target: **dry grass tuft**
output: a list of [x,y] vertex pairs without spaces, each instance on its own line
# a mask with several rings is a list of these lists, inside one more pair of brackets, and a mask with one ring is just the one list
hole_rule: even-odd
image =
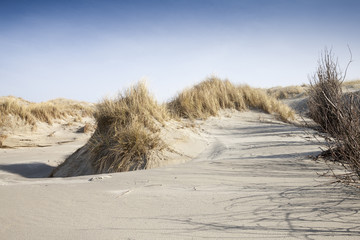
[[344,81],[342,84],[342,90],[345,92],[352,92],[359,91],[360,89],[360,80],[353,80],[351,81]]
[[[276,114],[283,120],[292,118],[294,113],[285,105],[270,97],[263,91],[253,89],[247,86],[237,87],[226,80],[224,81],[217,78],[210,78],[197,85],[180,93],[174,100],[167,104],[159,105],[149,93],[144,82],[141,82],[122,93],[115,99],[104,99],[97,107],[96,113],[94,114],[97,124],[96,130],[87,144],[65,160],[63,167],[67,163],[82,161],[90,163],[93,173],[121,172],[142,169],[146,169],[151,161],[155,161],[162,157],[161,152],[169,146],[160,138],[160,131],[165,122],[173,118],[188,118],[193,119],[200,118],[204,119],[217,114],[221,109],[230,108],[244,111],[247,107],[258,108],[266,112]],[[52,174],[56,174],[58,167]]]
[[79,133],[90,133],[94,131],[95,130],[95,126],[94,125],[89,123],[85,123],[85,125],[84,126],[79,128],[76,132]]
[[44,122],[52,125],[54,119],[60,119],[69,116],[80,117],[91,116],[94,111],[94,107],[87,104],[82,104],[78,102],[70,100],[63,102],[55,100],[50,101],[46,102],[36,103],[29,102],[19,98],[11,97],[4,97],[0,99],[0,112],[1,118],[0,123],[0,127],[6,127],[7,117],[12,116],[17,119],[22,120],[28,125],[35,126],[38,121]]
[[0,134],[0,149],[3,145],[4,140],[9,136],[3,134]]
[[146,168],[147,163],[152,157],[166,146],[164,142],[160,139],[159,132],[160,130],[159,125],[169,118],[169,116],[165,108],[159,105],[149,93],[144,82],[141,82],[121,94],[115,99],[106,99],[99,104],[95,116],[97,123],[97,129],[89,142],[93,165],[98,172],[119,172]]
[[305,85],[301,85],[303,86],[292,86],[282,87],[278,87],[267,89],[267,93],[271,96],[276,98],[277,99],[285,99],[292,98],[296,97],[300,95],[302,96],[305,95],[308,87]]
[[353,80],[349,81],[345,81],[341,84],[346,87],[351,87],[355,88],[359,87],[360,83],[360,80]]
[[190,89],[187,89],[182,92],[168,104],[169,111],[177,116],[190,119],[199,118],[205,119],[210,116],[216,116],[219,110],[227,108],[231,109],[242,110],[246,109],[246,105],[242,93],[231,83],[227,80],[223,81],[214,77],[212,77],[196,85]]
[[85,124],[83,128],[83,133],[88,133],[93,131],[94,130],[94,126],[93,125],[89,123],[85,123]]
[[267,113],[276,115],[282,121],[286,122],[290,120],[294,120],[295,116],[295,112],[291,108],[285,104],[270,96],[264,91],[260,89],[255,89],[248,86],[242,86],[238,89],[242,91],[246,104],[249,108],[253,108],[261,110]]
[[236,86],[227,80],[221,80],[215,77],[212,77],[196,85],[192,89],[187,89],[182,92],[167,105],[171,113],[177,116],[185,118],[196,119],[198,118],[205,119],[211,116],[215,116],[220,109],[235,109],[240,111],[249,108],[254,108],[262,110],[268,113],[278,115],[281,120],[286,121],[294,118],[294,112],[287,106],[274,98],[267,95],[266,92],[259,89],[255,89],[248,86]]

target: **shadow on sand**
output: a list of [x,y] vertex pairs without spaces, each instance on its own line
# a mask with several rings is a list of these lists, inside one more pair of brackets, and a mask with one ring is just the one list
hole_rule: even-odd
[[[336,237],[336,239],[345,239],[360,236],[360,226],[358,223],[358,215],[359,209],[356,207],[359,200],[359,194],[355,194],[349,191],[347,194],[341,193],[337,187],[331,188],[316,187],[318,188],[299,188],[289,189],[278,194],[256,194],[244,197],[239,197],[227,200],[227,205],[224,209],[225,213],[200,216],[190,216],[179,218],[174,218],[160,219],[163,221],[178,222],[186,228],[183,231],[179,230],[178,234],[185,235],[188,233],[197,233],[218,231],[221,236],[237,233],[240,235],[244,234],[250,238],[262,239],[259,235],[263,235],[263,239],[288,237],[286,238],[311,239],[326,239],[330,237]],[[251,209],[244,209],[244,206],[252,206]],[[270,201],[271,204],[263,204]],[[341,190],[344,191],[343,186]]]
[[23,177],[30,178],[44,178],[48,177],[54,168],[54,167],[51,166],[43,163],[39,163],[33,162],[35,163],[26,163],[12,164],[0,165],[0,170],[15,174],[17,174]]

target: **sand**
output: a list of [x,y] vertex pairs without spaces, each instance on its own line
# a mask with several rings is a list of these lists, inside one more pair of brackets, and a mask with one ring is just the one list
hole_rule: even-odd
[[186,153],[198,153],[192,160],[184,162],[179,158],[179,163],[148,170],[111,174],[94,175],[66,178],[44,178],[58,162],[84,144],[85,139],[68,143],[40,148],[0,149],[0,239],[359,239],[360,233],[359,217],[360,201],[360,191],[338,184],[329,184],[334,178],[318,176],[327,170],[326,164],[309,159],[308,156],[319,153],[319,144],[310,140],[310,135],[304,134],[304,129],[279,122],[269,115],[256,112],[243,113],[233,113],[231,117],[212,118],[201,124],[198,131],[194,136],[203,144],[197,145],[190,141],[183,141],[181,149]]

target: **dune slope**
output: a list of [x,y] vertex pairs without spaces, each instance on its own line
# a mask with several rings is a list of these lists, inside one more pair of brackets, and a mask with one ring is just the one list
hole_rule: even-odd
[[[228,239],[329,239],[357,239],[360,234],[359,220],[360,194],[356,190],[342,186],[328,184],[331,178],[319,177],[318,173],[322,173],[328,169],[326,165],[309,159],[307,156],[319,152],[318,145],[308,141],[303,129],[276,121],[271,115],[255,112],[236,113],[230,118],[209,118],[201,127],[208,145],[198,157],[187,163],[148,170],[67,178],[35,179],[15,178],[2,181],[0,188],[0,220],[2,224],[0,231],[0,239]],[[4,160],[5,153],[1,152],[0,163]],[[188,148],[195,147],[189,144]]]
[[174,138],[167,139],[163,137],[165,131],[171,131],[174,135],[178,135],[178,128],[183,128],[185,125],[174,128],[168,127],[171,120],[204,120],[211,116],[217,116],[220,111],[256,109],[274,115],[283,121],[288,122],[294,120],[295,114],[293,110],[283,103],[268,95],[264,91],[246,86],[235,86],[228,80],[222,80],[215,77],[211,77],[188,89],[183,90],[169,103],[160,105],[148,90],[145,82],[141,81],[123,92],[113,99],[105,99],[97,105],[97,109],[94,115],[98,126],[87,144],[70,156],[52,172],[51,177],[67,177],[99,173],[110,173],[148,169],[170,161],[169,153],[175,153],[177,148],[168,143]]

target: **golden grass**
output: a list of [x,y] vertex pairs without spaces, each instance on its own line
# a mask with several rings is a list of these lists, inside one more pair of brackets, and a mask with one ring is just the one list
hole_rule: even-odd
[[115,99],[105,99],[99,104],[95,116],[97,123],[97,129],[89,142],[90,144],[92,162],[97,172],[119,172],[146,168],[146,164],[156,151],[163,149],[166,145],[162,141],[159,135],[160,130],[159,125],[169,118],[168,113],[164,107],[159,105],[149,93],[144,82],[140,82],[126,91]]
[[180,117],[193,119],[196,118],[200,118],[204,119],[210,116],[215,116],[220,109],[227,109],[225,108],[240,110],[246,109],[246,105],[242,93],[237,89],[227,80],[223,81],[213,77],[200,83],[189,89],[187,89],[182,92],[167,105],[171,113]]
[[260,89],[255,89],[245,85],[243,86],[236,86],[227,80],[222,80],[215,77],[211,77],[189,89],[187,89],[182,92],[167,105],[171,113],[180,117],[194,119],[198,118],[205,119],[210,116],[216,116],[220,109],[235,109],[240,111],[250,108],[255,108],[264,111],[264,112],[277,115],[282,121],[292,120],[294,117],[294,112],[286,105],[277,100],[273,97],[271,97],[264,91]]
[[290,120],[294,120],[295,116],[295,112],[288,106],[275,98],[270,96],[264,91],[260,89],[255,89],[248,86],[240,86],[239,89],[243,93],[246,104],[249,108],[253,108],[261,110],[267,113],[272,114],[278,117],[282,121],[286,122]]
[[[115,99],[105,99],[97,105],[97,109],[94,115],[97,123],[96,129],[89,141],[83,148],[84,159],[89,160],[97,173],[121,172],[147,168],[149,162],[161,158],[161,152],[168,147],[160,135],[161,126],[167,121],[173,118],[205,119],[210,116],[218,115],[219,110],[228,108],[232,109],[243,110],[250,108],[257,108],[268,113],[274,114],[285,121],[294,118],[294,113],[291,109],[274,98],[268,96],[265,91],[253,89],[248,86],[234,86],[231,82],[212,77],[182,92],[168,104],[159,105],[152,95],[148,91],[145,83],[141,82],[120,94]],[[70,162],[75,158],[79,160],[79,152],[76,152],[65,161]]]
[[[275,87],[266,90],[269,95],[274,97],[278,99],[284,99],[293,98],[299,96],[308,96],[311,86],[304,84],[300,86]],[[360,80],[349,80],[342,82],[342,88],[344,91],[351,90],[360,90]]]
[[302,95],[308,94],[307,93],[308,86],[304,85],[300,86],[292,86],[282,87],[278,87],[267,89],[267,93],[271,96],[276,98],[277,99],[284,99],[293,98],[301,94]]
[[[95,126],[94,125],[89,123],[85,123],[85,125],[84,126],[79,128],[76,132],[79,133],[89,133],[94,131],[95,130]],[[69,124],[68,126],[70,126]]]
[[89,123],[85,123],[84,127],[83,128],[83,133],[88,133],[94,131],[94,125],[93,125]]
[[38,121],[47,123],[52,124],[54,119],[59,119],[63,118],[67,116],[80,117],[91,116],[94,111],[94,107],[87,104],[83,104],[79,102],[68,100],[67,102],[63,102],[56,100],[52,100],[47,102],[35,103],[29,102],[24,100],[20,98],[10,97],[4,97],[0,99],[0,127],[6,127],[6,123],[10,115],[16,118],[14,119],[19,119],[32,126],[35,126]]
[[2,147],[4,140],[9,136],[2,134],[0,134],[0,148]]
[[352,80],[350,81],[345,81],[342,83],[342,87],[343,86],[351,88],[359,88],[360,86],[359,87],[360,83],[360,80]]

